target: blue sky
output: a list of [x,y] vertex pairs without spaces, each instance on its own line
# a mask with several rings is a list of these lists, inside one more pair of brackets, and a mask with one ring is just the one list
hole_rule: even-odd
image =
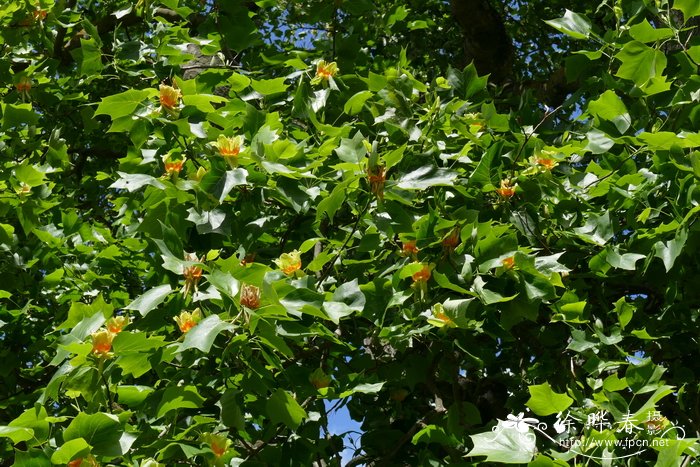
[[[351,419],[349,412],[345,404],[342,404],[339,408],[328,413],[328,428],[331,434],[343,436],[345,449],[342,453],[341,461],[341,465],[346,465],[349,460],[354,456],[355,450],[355,446],[359,447],[361,432],[361,424]],[[327,411],[337,402],[336,400],[325,401]]]

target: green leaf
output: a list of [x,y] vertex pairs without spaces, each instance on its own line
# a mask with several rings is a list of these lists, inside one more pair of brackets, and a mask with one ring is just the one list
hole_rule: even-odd
[[615,304],[615,308],[614,309],[618,316],[621,328],[624,329],[629,323],[633,317],[636,310],[635,306],[627,302],[625,297],[621,297]]
[[138,297],[124,308],[130,310],[136,310],[140,312],[142,316],[146,316],[150,311],[154,309],[162,303],[172,291],[170,285],[166,284],[155,287]]
[[360,112],[363,108],[365,103],[373,94],[371,91],[365,90],[359,92],[355,94],[349,99],[348,99],[343,108],[345,113],[349,115],[355,115]]
[[29,428],[20,427],[0,426],[0,438],[5,437],[10,438],[13,444],[16,444],[20,442],[27,441],[33,438],[33,430]]
[[154,392],[153,388],[148,386],[130,385],[123,385],[117,387],[116,391],[119,403],[128,407],[137,407],[144,402],[147,397]]
[[212,103],[223,103],[228,102],[226,98],[220,96],[208,94],[193,94],[187,95],[187,94],[182,97],[182,101],[185,106],[191,106],[196,108],[200,111],[205,113],[214,112],[216,110],[212,104]]
[[504,296],[501,294],[490,290],[485,288],[486,283],[481,276],[477,276],[474,280],[474,290],[485,304],[488,305],[510,301],[517,297],[517,294],[510,296]]
[[90,450],[90,445],[82,438],[76,438],[66,442],[53,453],[51,457],[51,462],[55,464],[67,464],[72,460],[82,457],[88,454]]
[[244,90],[251,84],[251,80],[247,77],[238,73],[233,73],[227,81],[230,84],[233,91],[238,93]]
[[268,400],[266,404],[266,408],[268,416],[273,423],[283,423],[291,429],[296,430],[304,419],[308,416],[306,412],[298,403],[291,394],[278,387],[273,393]]
[[482,156],[478,163],[476,168],[469,177],[469,185],[483,186],[491,183],[491,166],[496,157],[501,151],[504,143],[500,141],[490,147],[488,151]]
[[80,74],[83,76],[90,76],[99,75],[103,68],[101,51],[97,43],[94,39],[80,39],[81,47],[73,52],[77,57],[80,68]]
[[33,109],[31,104],[20,104],[16,105],[12,104],[2,104],[1,107],[3,109],[2,122],[2,129],[4,130],[25,125],[34,125],[38,122],[39,116]]
[[234,187],[247,184],[248,171],[242,168],[237,168],[226,172],[215,188],[214,194],[218,199],[220,203],[222,202]]
[[644,255],[633,253],[627,253],[620,255],[617,247],[606,249],[607,253],[606,260],[612,266],[619,269],[630,270],[636,270],[636,262],[646,257]]
[[35,187],[43,184],[45,175],[44,173],[39,171],[34,166],[26,164],[19,165],[15,169],[15,175],[19,181],[31,187]]
[[676,260],[681,253],[688,237],[688,232],[684,229],[680,229],[674,239],[667,242],[657,242],[654,246],[656,252],[655,256],[662,259],[667,272],[671,270]]
[[238,294],[240,286],[240,282],[229,273],[226,273],[216,269],[214,272],[206,276],[208,282],[214,286],[220,292],[232,299]]
[[351,182],[350,180],[337,184],[333,189],[329,196],[324,197],[318,205],[316,212],[316,220],[320,221],[323,217],[326,213],[332,225],[335,214],[342,205],[347,196],[348,186]]
[[68,441],[81,438],[85,440],[92,448],[92,453],[97,455],[116,456],[123,454],[120,443],[120,439],[123,432],[120,421],[115,415],[104,413],[87,414],[81,411],[64,431],[63,436],[64,440]]
[[140,90],[131,89],[122,93],[113,95],[103,98],[101,103],[98,106],[95,115],[109,115],[114,120],[121,117],[131,115],[138,106],[147,98],[157,95],[158,91],[154,89]]
[[448,84],[454,89],[456,96],[463,99],[468,99],[479,92],[483,91],[486,89],[488,82],[488,76],[479,77],[476,69],[473,63],[471,63],[461,72],[455,68],[449,67],[446,76]]
[[373,394],[379,392],[384,386],[385,382],[381,382],[377,383],[366,383],[360,384],[354,387],[343,392],[339,396],[339,398],[343,398],[348,397],[355,393]]
[[159,336],[147,337],[146,332],[134,332],[122,331],[114,339],[112,344],[114,352],[118,355],[134,352],[147,352],[151,350],[159,348],[166,345],[164,336]]
[[191,385],[186,386],[168,387],[164,392],[160,403],[158,407],[156,417],[160,418],[172,411],[176,411],[181,409],[196,408],[201,408],[205,399],[200,395],[195,386]]
[[599,99],[590,102],[588,108],[590,113],[594,116],[602,120],[612,122],[618,130],[620,134],[624,134],[631,125],[631,118],[622,100],[616,95],[614,91],[608,90],[603,93]]
[[366,299],[359,287],[358,280],[354,279],[353,281],[343,284],[337,288],[333,295],[332,301],[326,301],[323,305],[324,310],[335,324],[338,324],[341,318],[348,316],[357,311],[363,311],[366,301]]
[[193,348],[196,348],[205,353],[209,353],[215,339],[222,331],[227,330],[231,331],[236,328],[233,324],[222,321],[218,315],[211,315],[201,321],[185,335],[185,338],[179,349],[180,352]]
[[134,174],[130,174],[122,172],[117,172],[121,178],[109,186],[114,189],[125,189],[130,192],[133,192],[138,190],[145,186],[149,185],[159,189],[163,189],[166,187],[159,180],[149,175],[136,173]]
[[289,85],[285,83],[286,78],[274,78],[276,79],[253,80],[251,81],[251,85],[254,90],[259,93],[263,95],[268,95],[285,92]]
[[554,392],[548,382],[543,383],[545,384],[529,386],[528,389],[531,396],[526,405],[536,414],[542,416],[550,415],[563,412],[573,403],[573,399],[567,395]]
[[33,441],[27,444],[32,445],[46,440],[50,433],[50,426],[47,420],[48,415],[46,409],[38,404],[34,407],[26,410],[20,415],[9,423],[9,427],[19,427],[28,428],[33,431]]
[[632,41],[625,44],[622,50],[614,56],[622,63],[616,74],[616,76],[633,81],[637,85],[641,86],[653,78],[661,76],[666,67],[667,61],[665,54],[659,50],[654,49],[638,41]]
[[241,430],[245,430],[245,420],[237,399],[239,391],[235,389],[228,389],[222,396],[220,400],[221,408],[221,419],[225,426]]
[[591,214],[583,227],[573,229],[580,237],[592,243],[603,245],[613,237],[614,233],[613,227],[610,218],[610,213],[606,210],[602,215]]
[[595,129],[590,131],[586,135],[588,142],[586,149],[591,151],[594,154],[601,154],[606,152],[614,146],[615,142],[603,132]]
[[632,38],[638,41],[646,43],[655,42],[673,37],[673,30],[669,28],[662,28],[656,29],[649,23],[647,19],[645,19],[641,22],[630,27],[629,31]]
[[557,30],[576,39],[586,39],[589,37],[591,30],[591,25],[589,20],[584,16],[566,9],[563,17],[550,20],[545,20],[546,23]]
[[342,138],[340,146],[336,150],[337,155],[342,161],[354,163],[359,163],[363,159],[367,152],[367,150],[364,143],[363,144],[364,137],[360,131],[357,131],[352,139]]
[[[682,460],[686,458],[689,460],[690,456],[684,456],[688,449],[697,444],[697,438],[692,439],[664,439],[665,442],[659,446],[653,445],[654,449],[659,451],[658,457],[654,467],[678,467],[683,465]],[[697,447],[695,451],[697,453]]]
[[697,2],[697,0],[674,0],[673,4],[673,8],[679,10],[683,12],[684,18],[686,23],[692,18],[696,16],[700,15],[700,3]]
[[468,457],[482,456],[486,456],[486,462],[491,462],[509,464],[515,464],[526,463],[532,460],[536,452],[535,437],[518,431],[515,427],[512,427],[499,420],[497,425],[493,431],[473,435],[469,435],[475,447],[468,453]]
[[449,169],[437,168],[430,166],[425,166],[404,175],[399,179],[397,184],[399,188],[410,190],[423,190],[435,186],[452,186],[457,178],[458,173]]
[[434,425],[427,425],[415,434],[411,440],[412,444],[416,445],[421,443],[426,444],[435,443],[450,446],[454,444],[449,433],[447,433],[444,428]]

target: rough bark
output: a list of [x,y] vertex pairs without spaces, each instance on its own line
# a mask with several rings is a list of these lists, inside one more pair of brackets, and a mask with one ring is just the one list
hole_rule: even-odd
[[451,0],[452,15],[460,26],[464,36],[464,52],[467,63],[473,61],[479,74],[490,74],[490,80],[497,84],[503,84],[511,78],[514,55],[512,40],[507,34],[503,20],[488,0]]

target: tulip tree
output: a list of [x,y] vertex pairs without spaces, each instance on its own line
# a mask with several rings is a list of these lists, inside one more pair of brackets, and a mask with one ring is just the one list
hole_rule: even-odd
[[[5,0],[0,7],[0,153],[2,157],[0,209],[0,466],[341,465],[341,451],[352,449],[348,465],[474,465],[486,462],[540,465],[697,465],[700,452],[700,291],[698,285],[700,142],[700,5],[694,0],[631,0],[595,2],[526,2],[439,1],[161,1]],[[487,18],[500,19],[492,40],[513,39],[502,58],[509,69],[476,55],[471,30],[488,39]],[[362,426],[354,447],[328,422],[341,408]],[[494,14],[464,16],[473,3]]]

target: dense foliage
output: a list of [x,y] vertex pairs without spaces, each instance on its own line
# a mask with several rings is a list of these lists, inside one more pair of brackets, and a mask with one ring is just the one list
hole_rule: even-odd
[[[276,1],[114,0],[4,0],[0,6],[0,156],[0,376],[0,465],[339,465],[345,440],[328,429],[329,414],[345,406],[363,433],[350,465],[472,465],[486,462],[546,465],[698,465],[700,426],[700,266],[698,262],[700,195],[700,42],[697,0],[634,0],[582,2],[335,0]],[[474,51],[506,38],[500,68]],[[464,16],[477,3],[492,15]]]

